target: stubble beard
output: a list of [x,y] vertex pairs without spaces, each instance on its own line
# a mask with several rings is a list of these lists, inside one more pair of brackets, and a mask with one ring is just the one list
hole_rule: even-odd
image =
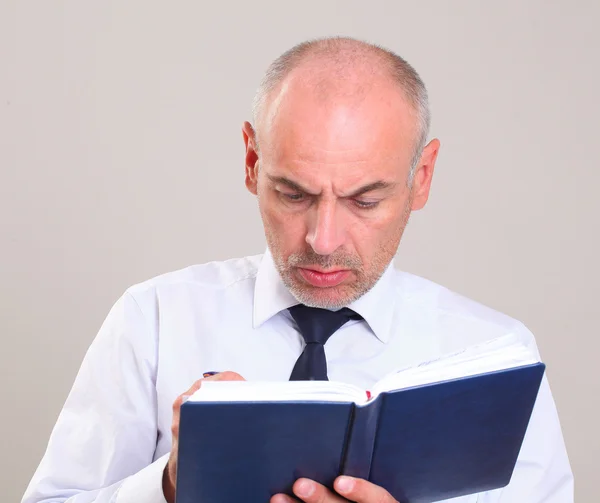
[[[267,243],[276,267],[285,286],[300,303],[308,306],[334,310],[344,307],[357,300],[373,288],[381,277],[396,254],[401,238],[408,223],[410,215],[411,199],[404,209],[399,228],[381,245],[373,256],[371,265],[367,271],[360,257],[348,253],[344,250],[340,249],[330,255],[320,255],[316,253],[309,247],[301,252],[295,252],[284,258],[280,240],[265,226],[265,231]],[[354,276],[354,280],[334,287],[322,288],[312,286],[299,278],[297,272],[299,267],[309,268],[316,266],[326,270],[334,268],[351,270]]]

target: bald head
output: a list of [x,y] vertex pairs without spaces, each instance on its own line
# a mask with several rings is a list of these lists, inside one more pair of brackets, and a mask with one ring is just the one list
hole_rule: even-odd
[[253,107],[254,121],[257,136],[264,124],[276,115],[283,98],[295,89],[301,88],[305,93],[308,88],[313,94],[314,99],[326,105],[342,103],[346,106],[359,105],[368,94],[381,92],[385,89],[391,89],[398,92],[407,104],[414,122],[413,165],[417,161],[426,141],[430,122],[426,89],[418,74],[405,60],[392,52],[375,45],[349,38],[327,38],[305,42],[294,47],[283,54],[270,65],[256,94]]

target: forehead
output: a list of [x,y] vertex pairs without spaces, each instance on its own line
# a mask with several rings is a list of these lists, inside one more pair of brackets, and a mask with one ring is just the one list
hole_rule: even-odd
[[287,79],[272,99],[266,108],[259,134],[261,149],[275,162],[295,162],[325,164],[352,163],[380,163],[388,161],[400,165],[411,162],[416,136],[416,116],[413,107],[406,102],[398,86],[387,79],[371,80],[357,76],[339,84],[335,82],[314,82],[298,74]]

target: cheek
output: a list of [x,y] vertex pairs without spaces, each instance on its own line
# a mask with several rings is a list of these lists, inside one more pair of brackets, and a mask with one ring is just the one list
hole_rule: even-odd
[[282,210],[278,201],[273,197],[260,201],[260,209],[265,228],[265,232],[271,236],[284,249],[290,250],[290,252],[298,251],[300,248],[304,248],[307,231],[306,230],[306,216],[302,213],[290,213]]
[[373,257],[388,249],[393,243],[397,241],[402,229],[402,218],[392,212],[388,212],[383,214],[357,219],[355,219],[349,227],[349,233],[351,241],[355,251],[361,258],[364,264],[368,264]]

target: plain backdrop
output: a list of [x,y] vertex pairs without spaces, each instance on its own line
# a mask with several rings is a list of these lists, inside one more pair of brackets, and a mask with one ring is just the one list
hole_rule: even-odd
[[267,65],[283,51],[304,39],[327,35],[349,35],[376,42],[397,51],[415,66],[429,87],[433,115],[432,134],[443,142],[428,207],[413,216],[400,248],[396,267],[427,277],[523,321],[536,335],[554,393],[576,479],[577,502],[598,502],[597,478],[600,441],[598,293],[600,212],[598,155],[600,68],[600,3],[595,0],[563,1],[246,1],[0,1],[0,239],[1,489],[3,501],[19,501],[42,453],[85,352],[112,304],[129,285],[190,264],[263,252],[265,243],[255,199],[244,190],[241,123],[249,118],[252,96]]

